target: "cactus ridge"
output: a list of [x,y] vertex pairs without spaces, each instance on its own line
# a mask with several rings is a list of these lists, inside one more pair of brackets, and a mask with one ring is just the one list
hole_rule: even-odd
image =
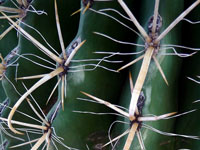
[[[149,28],[148,35],[138,22],[134,16],[130,11],[126,5],[122,0],[118,1],[123,8],[132,20],[132,21],[138,29],[143,36],[146,41],[145,45],[146,49],[145,55],[143,55],[137,59],[136,58],[137,61],[144,58],[143,63],[141,67],[140,73],[137,78],[135,87],[133,90],[133,92],[129,110],[130,120],[134,120],[135,118],[135,111],[139,95],[140,95],[146,76],[151,60],[151,58],[153,58],[163,78],[168,86],[168,82],[155,56],[158,52],[160,48],[159,44],[161,39],[165,37],[168,32],[178,23],[192,10],[199,4],[199,1],[194,2],[191,6],[180,15],[175,21],[170,24],[168,28],[165,29],[159,36],[159,28],[161,27],[160,23],[161,24],[159,20],[161,20],[160,16],[158,14],[159,1],[156,1],[155,8],[154,16],[156,16],[150,23],[151,28]],[[131,129],[132,129],[132,134],[131,136],[131,132],[128,137],[127,142],[125,145],[124,149],[129,149],[131,144],[130,139],[133,139],[135,133],[137,128],[135,124]],[[86,93],[84,93],[88,96],[96,100],[98,99],[93,96]],[[107,36],[100,33],[96,33],[98,34],[113,40],[114,39]],[[136,61],[134,61],[125,66],[127,67],[131,65],[136,62]],[[126,67],[121,68],[117,70],[119,71],[125,68]],[[108,103],[106,102],[100,102],[103,103]],[[157,8],[156,10],[156,6],[157,4]],[[158,22],[157,20],[158,17]],[[146,60],[145,58],[146,55]]]
[[[9,119],[8,124],[10,129],[14,132],[19,134],[23,134],[22,133],[17,131],[13,128],[11,123],[12,117],[14,114],[14,113],[19,106],[25,98],[41,85],[49,80],[54,77],[58,75],[61,75],[62,81],[62,88],[63,86],[62,92],[63,90],[62,97],[62,103],[64,103],[64,91],[65,77],[67,69],[65,69],[69,64],[71,60],[77,51],[82,45],[85,41],[84,41],[77,46],[74,51],[68,58],[69,59],[65,60],[67,58],[65,55],[63,60],[57,56],[55,55],[51,52],[45,47],[42,45],[30,35],[24,30],[10,19],[9,17],[4,14],[11,23],[16,27],[30,39],[32,39],[32,42],[42,49],[42,50],[45,54],[49,56],[58,63],[60,64],[60,67],[56,68],[55,70],[48,74],[43,76],[37,83],[22,96],[18,101],[11,111],[8,118]],[[55,3],[55,11],[57,11],[56,6],[56,0]],[[58,27],[58,33],[61,33],[60,29]],[[63,44],[61,39],[61,45],[63,48]],[[57,21],[57,26],[60,26],[58,22]]]

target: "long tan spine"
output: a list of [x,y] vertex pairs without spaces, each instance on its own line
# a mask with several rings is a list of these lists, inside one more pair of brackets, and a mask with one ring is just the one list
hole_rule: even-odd
[[136,107],[140,93],[142,89],[144,83],[148,70],[151,60],[151,59],[153,55],[154,49],[153,47],[149,47],[146,52],[144,57],[140,71],[138,76],[136,82],[135,86],[133,90],[130,104],[129,109],[129,116],[131,121],[134,117],[134,115],[136,108]]

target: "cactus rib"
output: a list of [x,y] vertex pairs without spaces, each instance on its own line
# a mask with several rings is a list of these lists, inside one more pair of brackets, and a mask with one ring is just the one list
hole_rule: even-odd
[[[135,111],[138,99],[139,96],[144,83],[151,59],[153,57],[159,70],[160,71],[162,76],[168,86],[168,83],[164,74],[159,64],[154,56],[156,50],[161,39],[178,23],[192,10],[200,3],[200,1],[198,0],[195,2],[186,10],[169,25],[166,30],[161,33],[160,36],[156,37],[155,35],[151,35],[153,36],[149,38],[152,40],[148,40],[147,36],[144,34],[142,34],[146,40],[146,43],[151,47],[148,47],[145,53],[144,59],[136,82],[135,88],[132,95],[131,102],[129,110],[130,118],[134,116]],[[127,13],[128,15],[129,13],[129,17],[135,20],[134,23],[134,24],[138,26],[138,30],[142,33],[141,28],[142,28],[137,21],[124,2],[121,0],[118,1]],[[157,22],[157,17],[156,19],[154,15],[153,23]],[[155,28],[156,25],[153,24],[153,28]],[[159,4],[158,1],[155,5]],[[156,12],[155,10],[155,14],[157,14]],[[152,48],[151,46],[152,44]],[[122,68],[124,68],[123,66]],[[152,29],[151,30],[152,32]]]
[[[121,114],[125,117],[127,118],[128,117],[130,122],[131,128],[131,129],[126,131],[119,136],[115,138],[110,142],[106,143],[103,147],[108,145],[110,143],[116,140],[117,140],[123,136],[129,133],[128,137],[124,146],[123,150],[129,150],[130,147],[132,143],[133,139],[135,135],[139,130],[139,126],[140,127],[142,122],[145,121],[154,121],[161,120],[167,118],[176,114],[176,112],[168,113],[163,115],[151,117],[143,117],[139,112],[137,106],[135,111],[137,116],[136,118],[135,113],[131,119],[130,116],[130,111],[128,115],[128,113],[124,111],[110,103],[106,101],[100,99],[87,93],[83,92],[80,92],[83,94],[87,96],[100,103],[105,105],[110,108]],[[129,77],[130,83],[131,91],[135,89],[133,87],[132,78],[130,74],[129,73]],[[137,136],[139,136],[140,135],[138,133]],[[131,104],[130,102],[130,104],[129,107]],[[139,138],[141,137],[137,137]],[[142,148],[142,145],[141,146]]]
[[[85,40],[76,46],[73,52],[69,54],[69,56],[66,60],[59,57],[54,54],[29,34],[14,22],[8,16],[2,12],[1,13],[17,28],[18,28],[20,32],[21,32],[30,40],[37,46],[38,46],[41,51],[58,63],[59,63],[60,66],[56,69],[50,73],[45,75],[45,76],[32,86],[17,102],[14,106],[10,113],[8,117],[8,125],[12,132],[13,131],[14,133],[21,134],[23,133],[19,132],[12,127],[11,120],[16,110],[26,97],[30,94],[36,89],[44,83],[56,76],[60,74],[62,77],[62,86],[63,84],[62,93],[62,103],[64,107],[64,88],[65,80],[64,82],[66,72],[65,68],[68,67],[69,64],[72,59],[78,50],[85,42]],[[55,8],[57,25],[58,31],[59,36],[61,32],[61,31],[59,27],[57,9],[57,5],[55,0]],[[61,40],[61,48],[63,44]]]

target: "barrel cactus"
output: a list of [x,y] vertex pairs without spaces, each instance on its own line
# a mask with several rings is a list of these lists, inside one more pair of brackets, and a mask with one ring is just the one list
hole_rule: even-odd
[[156,0],[152,1],[146,0],[139,1],[131,0],[68,0],[64,1],[52,0],[45,1],[37,0],[0,0],[0,83],[0,149],[28,149],[35,150],[39,149],[56,150],[70,149],[87,150],[139,150],[152,149],[157,150],[198,149],[200,144],[199,137],[200,135],[197,116],[199,112],[199,75],[198,60],[199,54],[198,29],[200,25],[198,13],[200,0],[187,1],[177,0]]

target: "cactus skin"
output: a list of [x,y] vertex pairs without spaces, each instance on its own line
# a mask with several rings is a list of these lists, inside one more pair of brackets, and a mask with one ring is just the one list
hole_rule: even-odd
[[[98,68],[93,71],[84,72],[68,73],[67,76],[67,96],[64,103],[64,111],[60,110],[55,119],[52,126],[56,129],[57,135],[63,137],[65,140],[65,144],[72,147],[82,149],[86,149],[86,143],[91,149],[95,149],[99,146],[103,145],[107,140],[107,131],[110,125],[115,118],[111,116],[102,116],[87,114],[80,114],[71,112],[75,110],[97,112],[111,112],[106,108],[98,104],[94,104],[87,102],[78,101],[77,98],[81,98],[85,97],[79,91],[83,91],[94,95],[103,99],[107,99],[111,102],[117,102],[123,82],[123,78],[122,74],[115,73],[99,68]],[[79,37],[83,40],[87,40],[85,44],[83,45],[75,56],[74,60],[81,59],[93,59],[102,58],[102,56],[98,54],[94,54],[93,52],[98,51],[122,51],[124,52],[128,50],[122,48],[119,44],[114,43],[103,37],[97,36],[91,32],[96,31],[107,34],[110,36],[114,35],[114,31],[121,27],[114,21],[104,16],[95,13],[88,10],[85,14],[81,14],[81,17],[79,26],[79,30],[75,39]],[[114,8],[119,5],[115,2],[109,2],[111,3],[103,2],[95,2],[92,8],[95,9],[114,7]],[[107,63],[103,63],[103,66],[114,69],[120,68],[121,64],[115,65]],[[72,61],[71,66],[81,65],[84,63],[73,63]],[[66,134],[63,134],[63,127],[67,130]],[[93,20],[96,18],[98,18],[94,26]],[[123,36],[128,34],[118,31]],[[63,148],[58,146],[61,150]],[[98,138],[102,140],[98,141]]]
[[[176,56],[162,56],[163,51],[159,51],[157,57],[156,57],[160,64],[169,82],[169,86],[167,86],[153,60],[150,65],[148,73],[144,84],[142,90],[145,96],[145,103],[143,109],[143,115],[150,114],[159,115],[177,111],[177,102],[178,98],[177,91],[177,83],[179,71],[180,69],[181,59]],[[174,145],[174,141],[173,137],[164,136],[154,132],[142,127],[140,130],[141,131],[145,146],[147,150],[150,149],[166,150],[173,149]],[[164,30],[180,13],[183,9],[183,5],[181,1],[176,1],[179,6],[177,10],[177,8],[173,1],[160,1],[160,7],[159,11],[163,21],[163,25],[161,30]],[[164,120],[166,121],[143,122],[159,130],[170,133],[174,131],[174,120]],[[153,14],[154,7],[151,2],[147,0],[148,1],[143,2],[141,8],[141,21],[146,28],[148,20],[151,16],[146,14]],[[171,32],[161,41],[161,45],[164,44],[174,44],[180,42],[179,33],[180,35],[180,29],[176,29]],[[129,78],[127,81],[125,88],[122,92],[121,105],[129,109],[129,105],[131,97]],[[135,84],[141,65],[141,61],[132,66],[130,69],[133,77],[133,84]],[[123,132],[127,130],[131,126],[119,124],[115,128],[113,134],[118,135]],[[136,136],[135,137],[131,149],[137,150],[141,149]],[[127,135],[119,141],[117,149],[122,150],[127,137]],[[139,44],[144,44],[141,40],[137,40]],[[138,51],[142,50],[139,47],[137,50]],[[130,122],[124,119],[123,121]],[[169,14],[168,12],[174,12]]]
[[[158,54],[157,58],[164,72],[169,83],[168,87],[162,78],[160,73],[154,63],[151,64],[149,71],[149,75],[147,78],[143,88],[143,92],[145,93],[146,101],[145,106],[143,110],[143,114],[163,114],[171,112],[177,112],[177,103],[178,99],[177,88],[178,90],[177,82],[179,78],[179,74],[181,67],[181,59],[177,56],[159,56],[159,53]],[[163,25],[162,29],[164,30],[183,10],[183,5],[182,1],[176,1],[176,5],[174,1],[160,1],[160,14],[163,20]],[[152,138],[146,138],[147,141],[144,143],[147,149],[151,146],[151,149],[159,150],[160,149],[165,150],[173,149],[173,145],[174,137],[167,136],[156,133],[148,130],[144,129],[142,134],[146,134],[150,133],[149,137]],[[174,131],[175,120],[171,119],[169,120],[158,121],[152,122],[148,122],[147,124],[158,129],[162,131],[167,132],[173,133]],[[179,44],[181,40],[179,36],[181,32],[181,26],[179,23],[179,28],[175,28],[169,33],[166,36],[161,42],[161,47],[163,43],[164,44]],[[162,51],[160,51],[160,54],[162,54]],[[156,109],[160,107],[162,109]],[[172,11],[173,13],[168,14]]]

